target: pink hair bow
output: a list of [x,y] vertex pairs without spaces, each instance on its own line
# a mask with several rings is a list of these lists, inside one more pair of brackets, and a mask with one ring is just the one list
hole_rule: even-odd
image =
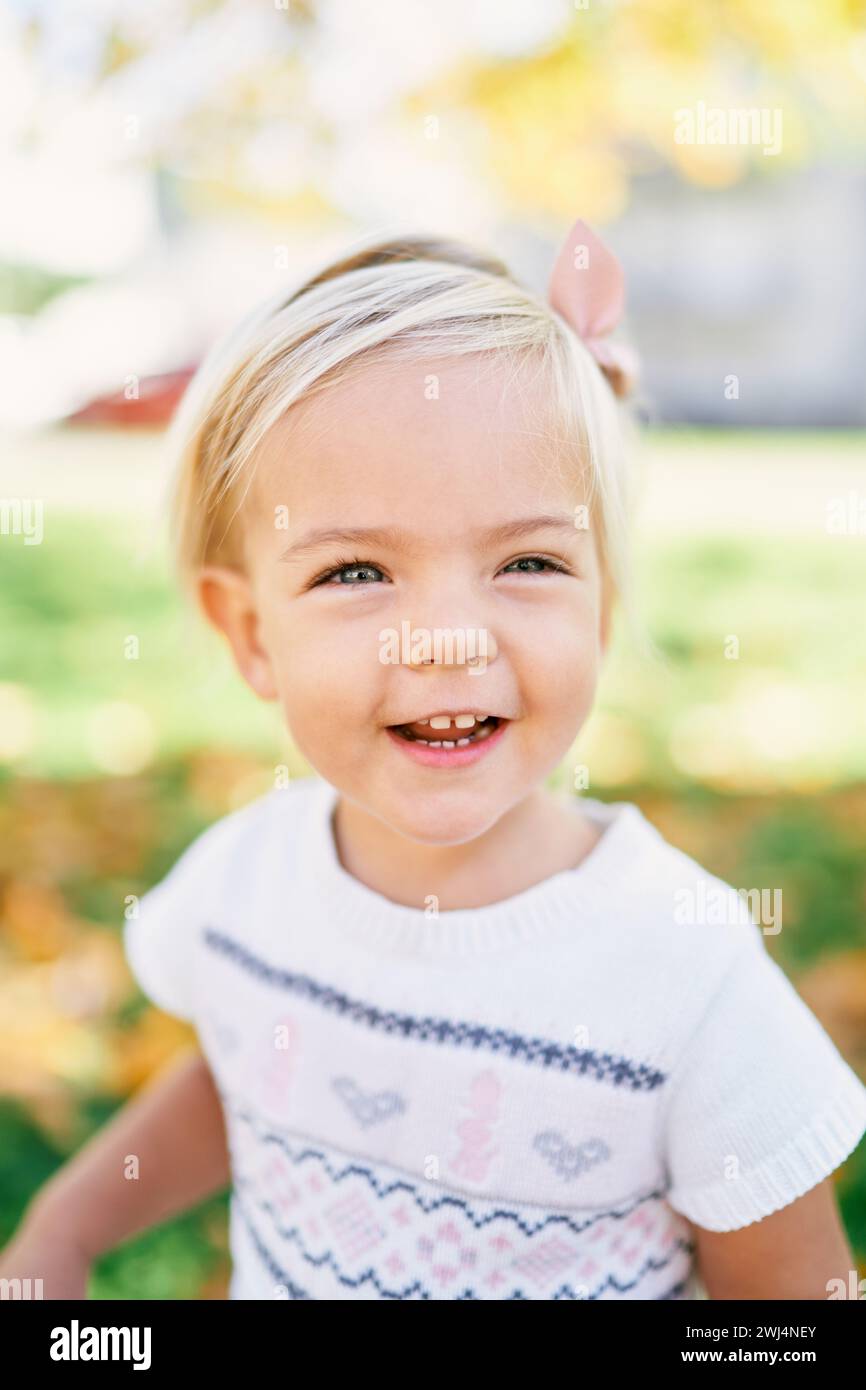
[[635,382],[639,367],[637,355],[625,345],[609,343],[606,338],[619,322],[623,312],[625,297],[624,275],[619,260],[601,241],[583,220],[578,219],[568,233],[557,257],[548,286],[548,302],[577,332],[605,374],[617,396],[627,396]]

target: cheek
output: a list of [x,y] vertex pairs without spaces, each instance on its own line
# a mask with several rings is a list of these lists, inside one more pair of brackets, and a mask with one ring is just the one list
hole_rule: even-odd
[[298,721],[310,719],[311,727],[336,718],[348,726],[365,718],[373,701],[378,698],[382,669],[378,661],[380,622],[345,624],[332,615],[311,609],[308,613],[271,616],[266,638],[271,655],[281,702],[288,715]]
[[518,649],[524,687],[531,692],[539,708],[545,707],[551,714],[562,708],[571,715],[593,698],[600,670],[600,639],[597,608],[589,592],[545,615],[538,614],[535,621],[523,629]]
[[571,724],[578,720],[582,723],[589,713],[595,694],[599,672],[596,647],[592,644],[581,642],[579,638],[569,645],[565,643],[554,653],[549,653],[545,666],[539,669],[539,676],[534,686],[539,707],[553,720],[563,720]]

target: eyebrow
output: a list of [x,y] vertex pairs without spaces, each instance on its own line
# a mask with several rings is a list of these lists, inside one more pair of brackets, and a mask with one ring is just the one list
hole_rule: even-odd
[[[280,561],[291,561],[329,544],[367,544],[404,552],[410,549],[414,538],[395,527],[381,528],[326,528],[313,531],[285,549],[279,557]],[[479,541],[488,545],[500,544],[543,529],[558,529],[579,537],[582,533],[573,518],[560,512],[519,519],[476,532]]]

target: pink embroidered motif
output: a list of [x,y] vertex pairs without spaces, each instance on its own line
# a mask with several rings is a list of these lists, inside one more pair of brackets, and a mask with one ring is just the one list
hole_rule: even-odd
[[[433,1238],[426,1235],[419,1236],[416,1243],[418,1253],[430,1267],[431,1274],[441,1283],[448,1283],[460,1274],[460,1268],[450,1263],[442,1263],[447,1258],[452,1259],[457,1258],[459,1265],[471,1267],[477,1263],[477,1253],[452,1222],[446,1222],[437,1228]],[[446,1250],[447,1245],[453,1247],[456,1245],[457,1249]]]
[[460,1121],[455,1130],[461,1146],[451,1165],[453,1172],[471,1181],[483,1181],[487,1176],[490,1166],[498,1151],[491,1143],[494,1127],[499,1118],[502,1086],[494,1072],[487,1070],[475,1076],[471,1082],[469,1099],[465,1107],[469,1112],[468,1116]]
[[436,1233],[440,1239],[454,1243],[461,1243],[461,1235],[454,1222],[449,1222],[439,1227]]
[[266,1153],[259,1175],[259,1181],[272,1206],[285,1216],[297,1204],[301,1197],[301,1190],[295,1179],[295,1174],[290,1164],[279,1154],[273,1153],[269,1157]]
[[647,1212],[639,1208],[629,1217],[625,1223],[627,1227],[645,1230],[648,1234],[653,1227],[655,1223]]
[[357,1192],[347,1194],[324,1209],[323,1214],[344,1257],[354,1260],[386,1239],[387,1234],[374,1204],[365,1196]]
[[573,1244],[555,1236],[543,1241],[525,1253],[512,1259],[512,1267],[527,1279],[540,1286],[558,1278],[564,1277],[574,1262],[574,1249]]
[[300,1027],[293,1018],[286,1016],[273,1022],[257,1045],[257,1057],[262,1058],[261,1068],[257,1073],[256,1082],[260,1098],[265,1102],[278,1107],[284,1104],[295,1071],[300,1043]]

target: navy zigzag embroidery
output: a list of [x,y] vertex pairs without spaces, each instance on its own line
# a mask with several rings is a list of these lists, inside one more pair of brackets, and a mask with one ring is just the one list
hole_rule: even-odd
[[626,1084],[634,1091],[653,1091],[667,1080],[666,1074],[643,1063],[637,1064],[626,1058],[565,1045],[543,1038],[526,1038],[519,1034],[470,1022],[414,1016],[380,1009],[303,975],[276,968],[247,951],[242,945],[212,928],[205,928],[203,938],[208,947],[272,986],[287,990],[342,1017],[375,1030],[421,1041],[504,1053],[528,1063],[584,1076],[591,1074],[598,1080],[618,1086]]
[[[257,1210],[266,1212],[276,1232],[280,1238],[295,1245],[304,1261],[316,1268],[330,1267],[340,1282],[349,1287],[358,1288],[369,1280],[383,1296],[399,1299],[405,1298],[405,1292],[385,1290],[374,1271],[370,1268],[362,1275],[356,1278],[344,1274],[340,1269],[333,1254],[329,1251],[320,1256],[313,1255],[307,1248],[298,1227],[285,1228],[281,1225],[278,1217],[271,1204],[265,1201],[259,1201],[253,1198],[253,1204]],[[600,1293],[610,1286],[620,1292],[625,1292],[635,1287],[648,1272],[661,1270],[667,1266],[677,1253],[693,1254],[694,1246],[678,1237],[669,1255],[659,1261],[651,1257],[644,1263],[635,1279],[630,1284],[622,1285],[610,1274],[600,1288]],[[417,1281],[410,1287],[413,1291],[420,1286]],[[590,1299],[598,1297],[598,1293],[586,1296]]]
[[[418,1278],[399,1291],[387,1289],[381,1282],[374,1269],[369,1268],[356,1278],[342,1272],[330,1250],[318,1257],[311,1255],[303,1247],[295,1227],[286,1232],[279,1224],[269,1203],[257,1204],[258,1209],[267,1211],[279,1236],[296,1244],[302,1258],[316,1269],[328,1267],[343,1287],[358,1289],[369,1283],[384,1300],[405,1301],[418,1293],[423,1300],[433,1300],[434,1296]],[[690,1250],[679,1238],[667,1257],[660,1261],[649,1258],[631,1282],[622,1285],[613,1275],[608,1275],[604,1282],[593,1292],[584,1296],[577,1293],[569,1284],[563,1284],[547,1299],[541,1301],[597,1301],[609,1287],[621,1295],[635,1289],[648,1273],[662,1271],[681,1252]],[[243,1205],[238,1203],[246,1225],[261,1257],[273,1275],[279,1275],[276,1283],[300,1291],[290,1296],[310,1298],[283,1271],[254,1228]],[[451,1301],[485,1301],[468,1288]],[[539,1301],[527,1296],[518,1289],[500,1301]],[[686,1281],[681,1281],[673,1289],[681,1289]],[[661,1298],[668,1299],[673,1291],[667,1291]]]
[[322,1151],[309,1147],[293,1151],[284,1136],[260,1130],[251,1116],[239,1110],[233,1110],[234,1116],[250,1125],[261,1142],[277,1146],[295,1167],[312,1159],[318,1162],[335,1185],[352,1176],[363,1177],[379,1201],[401,1190],[426,1215],[445,1207],[457,1208],[478,1231],[495,1220],[511,1220],[526,1236],[532,1236],[552,1225],[563,1225],[574,1234],[581,1234],[601,1220],[611,1219],[622,1220],[648,1201],[663,1199],[666,1194],[665,1189],[657,1189],[634,1200],[630,1205],[618,1210],[596,1212],[581,1223],[564,1213],[549,1214],[534,1225],[527,1222],[517,1212],[498,1207],[485,1215],[479,1215],[473,1211],[468,1201],[453,1194],[425,1198],[414,1185],[404,1179],[382,1182],[375,1171],[353,1160],[340,1170],[335,1169]]
[[276,1285],[285,1287],[291,1300],[301,1300],[310,1299],[311,1295],[296,1284],[278,1264],[259,1236],[249,1219],[246,1211],[240,1202],[235,1202],[236,1206],[242,1216],[245,1226],[262,1262],[267,1268]]
[[691,1280],[687,1277],[675,1285],[668,1291],[664,1294],[660,1296],[660,1301],[669,1300],[673,1300],[681,1298]]

